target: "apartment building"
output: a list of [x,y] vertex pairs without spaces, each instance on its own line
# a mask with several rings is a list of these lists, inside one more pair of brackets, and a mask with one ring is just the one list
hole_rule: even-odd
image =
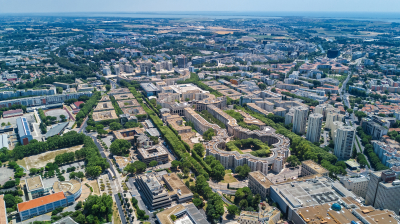
[[312,160],[306,160],[301,163],[301,176],[307,176],[319,174],[323,176],[327,176],[329,173],[330,172],[323,167]]
[[145,148],[138,148],[138,155],[142,162],[146,163],[147,164],[154,160],[158,162],[159,164],[163,164],[168,162],[168,153],[166,148],[160,144]]
[[248,178],[249,179],[248,186],[251,190],[253,194],[259,194],[263,200],[268,197],[269,197],[269,194],[270,186],[274,184],[268,179],[266,175],[259,171],[254,171],[249,173]]
[[351,156],[351,155],[355,138],[355,128],[350,126],[342,126],[338,128],[337,127],[335,141],[334,154],[340,159],[346,160],[352,157]]
[[374,121],[370,118],[363,118],[361,122],[361,125],[364,131],[367,135],[371,135],[373,140],[380,140],[383,135],[387,135],[388,131],[388,127],[384,126],[381,125]]
[[364,198],[366,197],[368,186],[369,181],[369,177],[363,176],[358,176],[354,177],[347,177],[340,179],[340,181],[346,189],[350,190],[351,191],[358,196]]
[[301,135],[305,133],[306,131],[306,125],[308,113],[308,109],[309,108],[300,106],[294,108],[293,124],[293,128],[292,131],[297,134]]
[[391,170],[386,170],[384,171],[378,171],[370,173],[370,180],[368,184],[366,196],[365,201],[366,205],[370,205],[378,209],[388,209],[394,211],[399,211],[400,207],[400,199],[399,201],[400,193],[400,180],[398,180],[395,172]]
[[309,116],[307,132],[306,137],[306,139],[313,143],[315,142],[319,142],[320,137],[321,133],[322,122],[323,120],[323,116],[322,114],[314,113]]

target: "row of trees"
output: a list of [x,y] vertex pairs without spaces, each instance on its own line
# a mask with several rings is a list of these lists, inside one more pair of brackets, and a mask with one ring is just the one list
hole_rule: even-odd
[[370,162],[372,167],[377,171],[382,170],[388,169],[388,167],[382,164],[381,160],[379,158],[376,154],[373,149],[373,146],[370,144],[373,136],[367,135],[363,130],[361,126],[357,127],[357,134],[361,137],[362,141],[362,143],[364,146],[364,154],[366,154]]
[[100,99],[101,99],[101,93],[97,91],[94,91],[92,96],[91,96],[89,100],[87,100],[85,104],[80,110],[76,116],[76,123],[79,128],[83,122],[84,118],[92,111],[93,107],[95,107]]

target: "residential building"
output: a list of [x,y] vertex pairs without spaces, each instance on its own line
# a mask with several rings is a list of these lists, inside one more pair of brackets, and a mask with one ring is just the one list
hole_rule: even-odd
[[372,136],[372,139],[376,140],[380,140],[383,135],[387,135],[388,131],[388,127],[380,125],[380,124],[374,121],[370,118],[363,118],[361,122],[361,125],[363,129],[366,134]]
[[365,201],[366,205],[370,205],[378,209],[388,209],[394,211],[399,211],[400,207],[400,200],[398,200],[400,196],[400,180],[397,180],[397,176],[395,172],[391,170],[386,170],[384,171],[378,171],[370,173],[370,182],[369,180]]
[[273,183],[268,179],[266,175],[259,171],[254,171],[249,173],[248,177],[249,183],[248,181],[248,186],[251,190],[253,194],[258,194],[260,195],[262,199],[268,198],[269,196],[269,190],[271,185],[273,185]]
[[300,106],[294,108],[293,124],[293,128],[292,131],[297,134],[301,135],[305,133],[306,131],[306,125],[308,113],[308,109],[309,108]]
[[147,205],[150,210],[156,210],[167,207],[171,206],[172,201],[168,193],[160,183],[154,174],[148,174],[148,173],[136,177],[136,182],[138,185],[143,194],[142,198],[143,200]]
[[155,96],[160,92],[161,92],[159,88],[157,88],[154,84],[150,83],[141,83],[140,85],[143,90],[144,90],[147,97],[151,96]]
[[316,113],[314,113],[310,115],[308,119],[308,127],[306,137],[306,139],[313,143],[315,142],[319,142],[320,137],[321,133],[322,122],[323,120],[323,115]]
[[358,196],[364,198],[366,197],[368,186],[369,181],[369,177],[363,176],[357,176],[353,177],[349,177],[341,178],[340,181],[346,189],[350,190],[351,191]]
[[338,128],[337,127],[335,141],[334,153],[339,159],[346,160],[350,158],[351,158],[352,151],[355,138],[355,128],[350,126],[342,126]]
[[327,176],[329,173],[330,172],[323,167],[312,160],[306,160],[301,163],[301,175],[302,177],[306,176],[315,175],[320,174],[318,175]]
[[186,68],[187,62],[187,61],[186,57],[182,55],[183,56],[179,56],[178,59],[178,68]]

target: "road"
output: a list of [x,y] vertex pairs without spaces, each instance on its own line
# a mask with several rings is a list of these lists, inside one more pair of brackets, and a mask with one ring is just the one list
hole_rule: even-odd
[[122,224],[126,224],[127,222],[125,218],[125,216],[122,209],[120,200],[118,194],[114,194],[114,196],[118,209]]
[[343,95],[345,89],[348,81],[350,78],[352,73],[350,71],[349,73],[345,81],[344,81],[340,90],[340,93]]
[[217,190],[213,189],[213,191],[221,196],[222,200],[228,204],[229,205],[234,205],[229,201],[224,197],[224,196],[220,194]]

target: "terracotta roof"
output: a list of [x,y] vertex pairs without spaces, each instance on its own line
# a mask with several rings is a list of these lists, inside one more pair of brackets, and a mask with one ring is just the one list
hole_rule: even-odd
[[74,103],[77,108],[79,108],[80,104],[85,103],[82,101],[78,101]]
[[389,132],[394,131],[400,132],[400,128],[389,128]]
[[64,193],[63,192],[60,192],[56,193],[42,197],[25,202],[19,203],[18,206],[18,211],[20,212],[34,208],[47,204],[64,199],[65,199]]

